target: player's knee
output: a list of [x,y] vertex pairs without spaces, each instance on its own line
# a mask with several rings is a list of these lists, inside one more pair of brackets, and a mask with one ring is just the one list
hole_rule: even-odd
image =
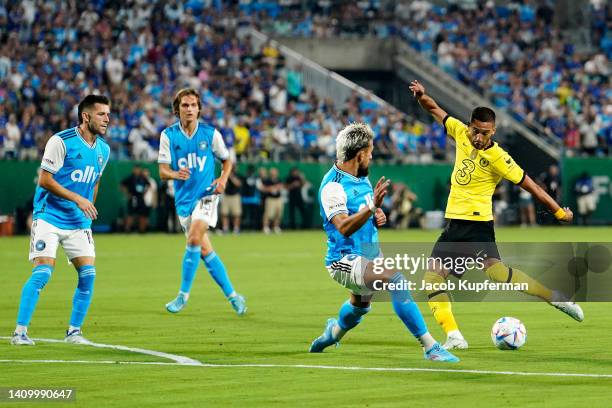
[[194,234],[195,235],[192,235],[190,234],[187,239],[187,244],[191,246],[201,246],[202,240],[202,238]]
[[423,282],[425,283],[426,291],[428,295],[428,299],[431,299],[445,292],[445,288],[446,278],[438,273],[437,272],[427,271],[423,277]]
[[512,268],[508,267],[501,262],[494,262],[485,269],[486,275],[492,280],[498,282],[510,282],[512,278]]
[[93,289],[96,273],[95,267],[92,265],[86,265],[78,268],[78,287],[77,285],[78,290],[85,292],[94,290]]
[[41,264],[34,267],[32,271],[32,274],[29,279],[27,283],[31,284],[39,290],[41,290],[45,287],[49,280],[53,271],[53,267],[50,265]]

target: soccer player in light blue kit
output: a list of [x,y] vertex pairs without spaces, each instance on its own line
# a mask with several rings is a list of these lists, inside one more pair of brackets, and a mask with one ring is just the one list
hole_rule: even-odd
[[[238,315],[244,315],[247,309],[245,299],[235,291],[229,278],[224,264],[214,250],[207,234],[209,227],[215,227],[218,217],[217,210],[219,194],[223,193],[232,167],[232,163],[220,132],[198,120],[201,110],[201,99],[196,89],[186,88],[177,92],[173,102],[173,110],[179,121],[167,128],[161,133],[158,163],[160,176],[164,180],[173,180],[175,189],[175,203],[181,225],[187,237],[187,246],[183,257],[181,286],[177,297],[165,306],[170,313],[177,313],[183,308],[188,300],[192,284],[201,258],[212,277],[219,286]],[[215,157],[222,162],[222,172],[218,178],[214,179]]]
[[[319,192],[320,211],[327,236],[328,251],[325,260],[327,269],[333,279],[351,291],[351,297],[340,307],[338,319],[330,318],[322,335],[312,342],[309,352],[321,352],[330,345],[337,344],[345,334],[359,324],[365,314],[370,311],[370,300],[376,288],[380,289],[382,284],[394,284],[401,287],[406,278],[400,272],[386,268],[382,273],[374,273],[373,260],[380,256],[377,227],[386,224],[386,216],[380,208],[389,184],[382,176],[373,190],[367,177],[373,149],[373,133],[371,128],[364,124],[350,124],[338,133],[336,142],[337,162],[324,177]],[[396,314],[422,345],[426,359],[434,361],[456,362],[460,360],[443,348],[430,334],[418,307],[407,290],[394,289],[389,286],[392,304]]]
[[107,143],[98,136],[106,133],[110,118],[110,103],[107,97],[99,95],[88,95],[78,105],[79,125],[53,135],[47,142],[42,160],[40,177],[35,193],[29,259],[34,265],[31,276],[23,287],[15,332],[11,340],[13,345],[35,345],[26,333],[41,292],[49,280],[54,268],[58,244],[62,245],[66,254],[78,272],[78,283],[73,299],[73,306],[65,341],[70,343],[85,344],[89,342],[82,336],[81,327],[91,301],[96,270],[94,265],[95,249],[91,229],[91,221],[97,217],[97,211],[94,205],[101,176],[109,158],[110,149]]

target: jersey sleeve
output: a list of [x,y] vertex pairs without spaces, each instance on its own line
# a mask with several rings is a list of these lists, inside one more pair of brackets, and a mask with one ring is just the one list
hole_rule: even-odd
[[158,163],[169,164],[171,163],[171,159],[170,142],[168,137],[164,130],[160,136],[160,141],[158,157]]
[[47,142],[40,167],[44,170],[49,172],[55,175],[63,166],[66,153],[66,148],[64,143],[62,139],[58,136],[54,135]]
[[495,160],[492,165],[496,173],[515,184],[521,184],[525,177],[525,172],[513,159],[508,153],[502,150],[500,154],[500,157]]
[[215,157],[222,161],[229,159],[229,152],[223,140],[221,133],[215,129],[213,136],[212,147]]
[[455,139],[461,132],[467,126],[463,122],[449,115],[444,118],[443,123],[446,134]]
[[105,152],[104,164],[102,166],[100,170],[100,172],[98,180],[100,179],[108,162],[110,159],[110,146],[106,145]]
[[336,182],[330,182],[324,186],[321,192],[321,204],[325,213],[327,220],[331,220],[336,215],[342,213],[348,214],[347,201],[347,196],[341,184]]

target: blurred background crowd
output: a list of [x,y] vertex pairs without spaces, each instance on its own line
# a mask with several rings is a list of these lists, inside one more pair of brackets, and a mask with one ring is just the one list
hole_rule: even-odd
[[[248,1],[174,0],[94,0],[86,2],[46,0],[0,1],[0,160],[39,160],[48,138],[56,131],[74,126],[76,103],[87,93],[101,93],[112,97],[112,122],[107,135],[113,160],[156,161],[160,131],[176,120],[170,109],[175,90],[186,85],[200,90],[203,101],[201,119],[218,127],[236,162],[253,163],[244,174],[234,173],[221,207],[221,231],[238,232],[242,228],[279,232],[281,228],[309,227],[316,207],[316,191],[297,168],[282,176],[276,169],[259,166],[266,162],[290,161],[331,163],[335,154],[335,134],[349,122],[369,122],[375,133],[374,159],[381,163],[450,162],[454,148],[447,143],[444,128],[436,122],[422,121],[387,104],[381,106],[373,97],[355,92],[339,105],[307,88],[302,66],[288,63],[275,44],[269,41],[254,49],[246,30],[252,27],[275,37],[338,38],[373,37],[400,41],[435,62],[442,69],[511,114],[539,134],[549,134],[563,141],[567,155],[612,156],[612,91],[611,87],[612,27],[609,3],[591,0],[587,27],[590,49],[577,49],[552,21],[556,18],[552,0],[498,2],[469,0],[441,2],[365,0],[350,2],[319,0]],[[146,167],[135,166],[132,175],[121,183],[127,207],[117,229],[146,231],[155,222],[160,229],[175,230],[172,185],[157,182]],[[415,193],[404,183],[394,183],[384,205],[392,227],[420,226],[426,221]],[[502,184],[495,196],[501,223],[508,204],[517,206],[515,221],[528,226],[536,223],[532,200],[511,186]],[[581,202],[584,223],[592,211],[593,182],[587,172],[573,187]],[[557,166],[537,178],[556,198],[561,192]]]

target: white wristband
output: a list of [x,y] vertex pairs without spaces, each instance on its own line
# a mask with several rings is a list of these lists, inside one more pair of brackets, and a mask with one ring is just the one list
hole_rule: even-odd
[[371,213],[374,215],[377,209],[378,208],[374,205],[373,201],[369,201],[371,202],[368,202],[368,207]]

